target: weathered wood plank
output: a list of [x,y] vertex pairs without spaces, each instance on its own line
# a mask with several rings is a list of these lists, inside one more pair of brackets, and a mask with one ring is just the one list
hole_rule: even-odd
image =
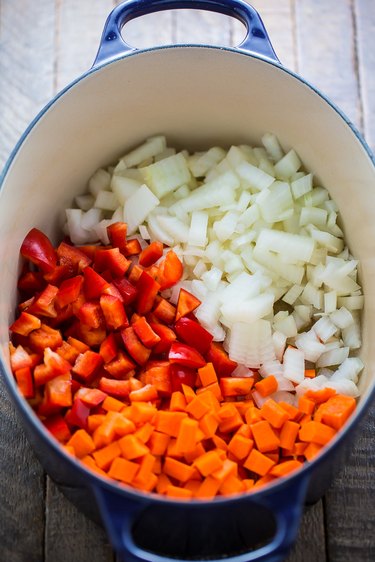
[[52,96],[53,92],[53,76],[54,68],[53,51],[55,35],[55,4],[49,0],[41,0],[37,3],[30,0],[21,0],[17,2],[17,6],[10,0],[2,0],[1,8],[0,79],[0,121],[1,125],[0,162],[1,168],[10,151],[29,122]]
[[343,0],[339,3],[335,0],[300,0],[295,3],[296,17],[296,26],[298,59],[300,72],[304,77],[318,87],[340,107],[357,126],[361,126],[361,113],[355,53],[355,33],[353,23],[351,0]]
[[[290,0],[286,0],[266,2],[260,0],[248,1],[259,12],[267,31],[275,51],[282,64],[293,70],[297,70],[297,65],[295,48],[294,25],[294,21],[293,12]],[[244,26],[239,22],[233,20],[232,25],[232,30],[233,44],[236,45],[240,43],[244,36]]]
[[76,562],[113,562],[114,554],[103,529],[91,521],[66,499],[52,480],[48,478],[46,500],[47,505],[46,520],[45,557],[46,562],[65,562],[69,560]]
[[302,519],[297,541],[291,553],[285,562],[324,562],[326,561],[323,504],[322,499],[314,505],[306,507]]
[[361,96],[363,105],[363,130],[365,137],[371,148],[375,151],[375,77],[374,73],[375,63],[375,43],[374,39],[375,35],[375,3],[371,0],[355,0],[354,4],[355,8],[355,17],[357,32],[357,44],[359,64],[359,72]]
[[114,6],[112,0],[93,0],[86,2],[71,0],[60,0],[57,5],[57,26],[55,87],[58,92],[66,85],[91,67],[97,51],[106,18]]
[[342,469],[338,474],[326,495],[325,502],[327,541],[327,550],[330,562],[369,562],[375,560],[375,482],[374,477],[375,455],[375,407],[373,407],[367,417],[362,423],[354,443],[352,453]]

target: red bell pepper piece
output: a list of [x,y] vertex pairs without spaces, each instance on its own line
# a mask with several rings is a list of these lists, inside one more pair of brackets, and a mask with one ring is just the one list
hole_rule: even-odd
[[42,292],[33,302],[29,308],[28,312],[37,316],[44,316],[48,317],[53,318],[57,317],[57,313],[55,309],[55,299],[59,289],[56,286],[48,284]]
[[110,295],[117,298],[117,299],[123,303],[124,303],[124,300],[122,295],[118,289],[112,281],[105,290],[104,288],[103,294]]
[[137,290],[134,285],[127,280],[128,279],[122,278],[124,279],[114,279],[113,284],[122,296],[124,304],[127,305],[133,302],[136,298],[137,294]]
[[33,398],[35,394],[34,390],[34,386],[32,373],[30,367],[25,367],[15,371],[14,374],[20,391],[25,398]]
[[94,329],[102,327],[104,324],[104,318],[101,306],[100,306],[99,302],[91,301],[83,304],[83,305],[78,311],[77,315],[80,321],[86,326]]
[[144,346],[137,336],[133,328],[129,327],[121,330],[121,336],[126,349],[131,357],[140,365],[144,365],[147,361],[151,353],[151,350]]
[[189,292],[182,288],[181,287],[179,294],[177,305],[176,317],[176,321],[190,313],[196,309],[201,303],[201,301]]
[[178,342],[173,342],[170,349],[168,357],[171,363],[177,363],[184,366],[192,368],[199,368],[204,366],[206,362],[202,355],[198,351],[192,347],[182,343]]
[[91,379],[95,374],[98,369],[99,369],[103,362],[102,358],[99,353],[89,350],[82,353],[84,354],[79,355],[72,369],[72,370],[77,376],[86,381]]
[[56,304],[60,309],[76,301],[80,293],[84,279],[81,274],[79,275],[62,281],[55,299]]
[[69,344],[75,348],[79,353],[83,353],[88,350],[89,350],[89,346],[80,340],[73,337],[68,337],[67,342]]
[[26,271],[19,277],[17,288],[22,291],[33,294],[42,291],[45,285],[41,272],[33,271]]
[[34,382],[37,387],[40,386],[44,385],[49,381],[53,379],[57,376],[55,372],[43,363],[38,365],[34,368],[33,374]]
[[117,298],[111,295],[103,294],[100,298],[100,306],[104,316],[107,327],[110,330],[115,330],[119,328],[123,328],[129,326],[129,324],[125,309],[122,302]]
[[131,389],[129,380],[118,380],[110,379],[105,377],[101,377],[99,381],[99,389],[108,394],[120,398],[126,398],[129,394]]
[[22,244],[20,251],[21,255],[36,265],[45,273],[52,272],[56,266],[57,260],[56,252],[48,237],[38,229],[34,228],[29,231]]
[[158,280],[160,284],[160,290],[162,291],[173,286],[181,279],[183,272],[183,266],[180,260],[174,251],[170,250],[166,255],[164,259],[159,266],[159,276]]
[[181,317],[175,324],[174,329],[179,339],[196,349],[204,356],[207,352],[214,337],[197,322],[187,317]]
[[69,278],[71,275],[71,267],[67,264],[63,264],[61,265],[57,265],[52,272],[46,273],[43,276],[44,280],[48,283],[55,285],[59,285],[65,279]]
[[125,245],[124,254],[126,257],[140,254],[142,250],[140,243],[138,239],[131,239],[127,241]]
[[91,328],[83,323],[79,323],[79,324],[75,326],[71,326],[73,330],[73,333],[68,335],[74,335],[74,329],[76,331],[75,335],[80,339],[84,341],[90,348],[100,346],[106,337],[107,336],[106,331],[103,327],[95,328]]
[[141,316],[131,323],[134,330],[138,337],[141,341],[146,347],[150,348],[154,347],[157,343],[161,341],[160,336],[155,332],[147,321],[145,317]]
[[67,373],[56,377],[46,383],[45,388],[45,392],[46,406],[54,408],[57,407],[70,407],[72,404],[72,392],[71,390],[72,378],[70,373]]
[[32,367],[32,359],[30,355],[24,348],[22,345],[18,345],[15,349],[11,343],[10,345],[10,360],[12,371],[15,372],[15,371],[23,368]]
[[40,328],[31,332],[29,336],[29,344],[32,349],[37,352],[43,353],[45,348],[48,347],[54,350],[62,344],[63,340],[60,331],[53,328],[47,325],[42,323]]
[[151,384],[157,391],[161,396],[170,396],[172,391],[171,376],[170,370],[171,366],[168,362],[162,362],[159,366],[155,366],[148,369],[145,373],[144,379],[146,384]]
[[100,347],[99,352],[103,359],[104,363],[108,363],[113,360],[116,356],[118,351],[118,347],[115,335],[114,333],[110,333],[101,344]]
[[117,379],[121,379],[128,375],[132,371],[134,370],[136,366],[134,362],[130,359],[126,353],[121,350],[119,350],[116,357],[112,360],[104,365],[104,369],[113,377]]
[[41,327],[41,320],[35,316],[26,312],[22,312],[18,319],[10,326],[10,330],[15,333],[26,336],[32,331]]
[[115,248],[107,249],[97,249],[95,256],[95,269],[100,272],[105,272],[103,271],[109,270],[114,277],[122,277],[126,272],[131,265],[131,261],[126,259],[124,255],[120,252],[119,248]]
[[97,388],[92,388],[82,387],[77,390],[75,396],[75,400],[79,399],[90,408],[95,407],[102,403],[107,396],[107,394]]
[[144,270],[142,267],[137,264],[133,264],[128,274],[128,280],[134,285],[136,285]]
[[139,256],[139,264],[144,267],[149,267],[155,263],[158,259],[162,257],[163,253],[163,244],[158,241],[153,241],[145,248],[141,252]]
[[205,357],[206,357],[207,362],[212,362],[216,373],[218,377],[223,377],[230,376],[231,374],[238,365],[236,361],[231,360],[221,344],[217,342],[212,342],[208,351]]
[[44,363],[47,368],[54,373],[55,377],[56,376],[69,372],[72,367],[72,365],[55,351],[54,351],[47,347],[44,351]]
[[99,298],[104,291],[109,285],[107,281],[93,269],[89,266],[83,270],[84,281],[83,288],[85,296],[89,299],[94,299]]
[[176,314],[176,307],[165,299],[160,297],[156,306],[152,311],[155,316],[162,322],[166,324],[173,324]]
[[107,233],[110,241],[113,247],[117,247],[123,254],[126,250],[127,223],[122,222],[117,222],[112,224],[107,227]]
[[158,293],[160,286],[146,271],[142,271],[142,273],[137,283],[136,287],[138,292],[136,302],[136,310],[140,315],[150,312],[153,306],[155,298]]
[[150,325],[155,333],[160,337],[160,342],[153,348],[153,352],[157,354],[162,354],[160,353],[168,352],[170,348],[172,343],[176,340],[176,335],[174,331],[166,325],[157,323],[150,322]]
[[59,259],[59,264],[68,266],[72,274],[79,273],[93,261],[82,251],[76,247],[66,243],[67,242],[62,242],[58,247],[56,251]]
[[44,425],[53,436],[59,441],[63,443],[67,442],[71,438],[71,433],[67,424],[63,417],[60,414],[56,414],[47,418],[43,422]]
[[79,397],[75,396],[72,407],[65,415],[65,420],[70,426],[75,427],[79,427],[83,429],[87,429],[87,419],[90,414],[90,407],[82,400]]
[[67,361],[72,365],[74,364],[77,358],[80,353],[74,346],[65,341],[63,341],[62,345],[56,349],[56,353],[58,353],[61,357]]
[[197,375],[197,371],[194,369],[174,363],[170,365],[170,372],[171,386],[172,392],[182,390],[182,384],[192,387],[194,386],[196,381]]

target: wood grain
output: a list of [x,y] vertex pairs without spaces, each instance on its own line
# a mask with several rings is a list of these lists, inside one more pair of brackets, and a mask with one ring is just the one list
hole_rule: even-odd
[[302,518],[298,536],[296,543],[286,562],[324,562],[328,559],[326,558],[325,541],[324,517],[323,508],[323,501],[319,500],[315,505],[306,507]]

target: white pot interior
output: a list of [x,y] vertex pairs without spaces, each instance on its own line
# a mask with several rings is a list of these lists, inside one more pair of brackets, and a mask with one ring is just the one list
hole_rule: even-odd
[[370,334],[375,332],[375,296],[371,289],[375,284],[375,253],[373,247],[375,236],[375,168],[363,146],[344,119],[314,90],[281,68],[253,57],[229,50],[205,47],[173,47],[137,53],[103,67],[77,82],[51,105],[23,141],[6,174],[0,195],[0,258],[2,265],[0,272],[0,345],[6,355],[9,323],[14,315],[19,248],[26,233],[35,225],[57,241],[64,208],[71,205],[73,196],[84,191],[88,178],[99,166],[109,164],[128,149],[154,134],[166,133],[170,144],[191,149],[200,149],[216,144],[228,146],[232,143],[252,143],[258,141],[264,132],[275,132],[285,149],[294,146],[307,167],[330,193],[339,206],[349,247],[361,264],[360,269],[366,304],[363,320],[363,347],[361,354],[367,368],[362,376],[361,387],[364,401],[374,384],[375,347],[370,345]]

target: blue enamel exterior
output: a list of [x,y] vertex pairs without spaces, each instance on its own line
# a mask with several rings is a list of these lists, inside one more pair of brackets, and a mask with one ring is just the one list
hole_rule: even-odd
[[[5,366],[1,363],[1,370],[11,397],[22,418],[26,432],[40,459],[48,471],[54,469],[60,476],[92,490],[100,510],[101,516],[111,541],[124,562],[165,562],[172,559],[140,549],[133,540],[132,525],[139,515],[151,506],[161,506],[166,513],[178,509],[194,512],[205,509],[209,518],[219,510],[225,510],[229,519],[234,506],[242,508],[244,519],[250,506],[264,506],[272,512],[276,521],[276,532],[271,542],[254,551],[226,558],[226,562],[282,562],[295,540],[309,483],[319,469],[330,464],[337,451],[359,423],[375,396],[375,386],[367,399],[361,402],[353,419],[346,428],[323,452],[312,464],[308,463],[293,476],[270,485],[255,493],[206,501],[191,501],[182,503],[176,500],[147,494],[118,486],[96,476],[81,463],[64,453],[60,446],[39,421],[18,391]],[[239,19],[247,26],[247,36],[241,45],[237,48],[196,45],[192,48],[204,47],[214,50],[220,49],[235,52],[240,56],[249,56],[261,59],[266,64],[270,64],[293,77],[312,90],[339,115],[350,128],[375,166],[375,159],[368,146],[354,125],[337,106],[312,85],[291,71],[282,67],[275,54],[263,24],[257,12],[242,0],[128,0],[114,9],[107,19],[98,53],[93,67],[59,93],[33,120],[20,139],[11,154],[0,177],[0,189],[17,154],[36,124],[65,93],[87,77],[113,61],[130,56],[136,56],[138,52],[124,42],[120,33],[121,28],[133,18],[160,10],[184,8],[204,9],[222,13]],[[145,49],[142,53],[155,50],[172,49],[182,46],[167,46]],[[180,559],[172,558],[177,562],[185,562]]]

